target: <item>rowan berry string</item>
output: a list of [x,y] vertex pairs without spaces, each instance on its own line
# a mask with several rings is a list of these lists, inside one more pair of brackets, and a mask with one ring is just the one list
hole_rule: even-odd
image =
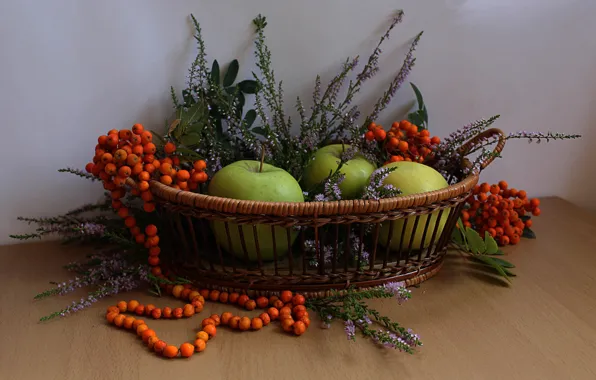
[[194,161],[189,171],[181,166],[180,156],[176,155],[176,147],[174,143],[168,141],[164,146],[164,157],[158,159],[156,155],[161,155],[153,141],[153,135],[140,124],[134,124],[132,130],[124,129],[119,131],[114,129],[98,138],[98,143],[95,148],[95,154],[92,162],[85,166],[86,171],[101,179],[105,189],[111,192],[112,206],[120,217],[124,219],[125,224],[138,244],[143,244],[149,251],[148,263],[152,268],[150,273],[159,278],[165,278],[161,270],[159,256],[160,252],[158,230],[155,225],[147,225],[143,231],[130,211],[122,201],[126,194],[126,181],[129,177],[135,180],[136,187],[131,190],[132,194],[140,197],[144,201],[143,210],[148,213],[154,212],[156,207],[150,188],[149,181],[158,180],[164,184],[183,191],[190,191],[198,189],[200,183],[204,183],[208,180],[208,176],[205,172],[206,164],[204,160]]
[[[287,291],[281,292],[280,297],[272,296],[268,298],[262,296],[254,300],[245,294],[221,292],[217,290],[198,289],[188,285],[162,285],[166,292],[176,298],[189,302],[182,307],[172,308],[167,307],[159,308],[152,304],[144,305],[135,300],[118,302],[115,306],[108,306],[105,317],[107,321],[117,327],[135,332],[149,348],[157,354],[167,358],[183,357],[188,358],[196,352],[201,352],[205,350],[208,342],[216,337],[218,327],[227,326],[233,330],[246,331],[257,331],[268,325],[273,321],[279,320],[283,330],[298,336],[304,334],[310,325],[309,315],[304,305],[306,300],[304,296]],[[197,334],[193,343],[185,342],[178,347],[167,343],[159,338],[154,330],[150,328],[144,320],[133,316],[125,316],[124,313],[134,313],[139,317],[172,319],[189,318],[201,312],[207,300],[217,302],[235,304],[250,311],[256,307],[267,310],[256,317],[236,316],[229,312],[214,314],[202,320],[201,329]]]
[[518,243],[523,235],[524,231],[532,226],[531,215],[537,216],[541,214],[539,198],[528,199],[526,191],[508,187],[507,181],[501,181],[497,184],[483,183],[474,187],[473,193],[466,201],[466,206],[461,215],[464,226],[472,228],[484,236],[486,231],[501,245],[514,245]]

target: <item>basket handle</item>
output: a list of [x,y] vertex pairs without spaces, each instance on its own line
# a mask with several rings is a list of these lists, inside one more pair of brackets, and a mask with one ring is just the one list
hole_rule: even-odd
[[490,128],[475,136],[468,141],[458,149],[458,153],[463,157],[464,157],[468,154],[485,140],[498,135],[498,141],[496,146],[494,147],[493,152],[494,154],[484,160],[480,164],[480,170],[485,169],[496,158],[496,154],[499,154],[503,149],[505,145],[506,137],[502,130],[495,128]]

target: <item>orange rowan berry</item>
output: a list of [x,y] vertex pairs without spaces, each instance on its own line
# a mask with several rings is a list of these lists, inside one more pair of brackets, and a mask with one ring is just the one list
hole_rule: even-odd
[[498,194],[500,191],[500,189],[498,185],[491,185],[489,190],[491,194]]
[[153,350],[155,345],[160,339],[156,336],[152,336],[148,338],[147,345],[150,350]]
[[[147,343],[150,337],[155,336],[156,336],[156,332],[154,330],[150,329],[147,329],[143,331],[141,335],[142,341],[145,343]],[[142,325],[145,326],[147,325]]]
[[143,210],[148,213],[155,211],[156,207],[155,203],[151,202],[145,202],[143,206]]
[[298,336],[299,336],[305,333],[306,329],[306,326],[304,322],[300,321],[295,321],[292,327],[294,334]]
[[115,134],[109,134],[106,141],[107,146],[114,148],[115,147],[118,145],[119,139],[117,135]]
[[251,320],[250,318],[245,316],[245,317],[240,318],[239,322],[238,327],[241,331],[246,331],[250,329],[251,327]]
[[308,329],[308,326],[309,328],[311,322],[308,316],[302,316],[304,317],[300,318],[300,321],[304,323]]
[[280,309],[283,307],[284,307],[284,302],[282,300],[278,299],[278,300],[274,302],[273,306],[279,310]]
[[280,299],[284,304],[290,302],[292,299],[293,295],[291,291],[285,290],[287,291],[282,291],[280,294]]
[[138,336],[142,336],[142,335],[145,331],[149,330],[149,328],[144,322],[143,324],[139,324],[136,328],[136,332]]
[[533,223],[531,219],[529,219],[524,222],[526,223],[524,223],[526,228],[531,228],[531,227]]
[[540,200],[536,198],[534,198],[530,200],[530,206],[534,208],[539,207],[540,204]]
[[248,300],[244,305],[245,309],[249,311],[251,311],[255,309],[256,307],[257,306],[255,301],[253,300]]
[[279,314],[280,316],[285,315],[291,315],[292,313],[292,311],[290,307],[284,306],[284,307],[280,309]]
[[431,143],[432,145],[436,145],[440,144],[441,141],[439,137],[435,136],[431,138]]
[[243,294],[239,296],[237,300],[237,304],[243,308],[247,301],[249,301],[249,297],[247,295]]
[[114,322],[115,317],[119,315],[119,313],[115,312],[110,312],[106,314],[106,319],[108,323],[113,324]]
[[167,346],[167,344],[166,342],[162,340],[158,340],[153,346],[153,351],[159,354],[162,354]]
[[300,294],[296,294],[292,299],[292,303],[294,306],[299,305],[304,305],[305,303],[305,298],[304,296]]
[[200,183],[204,183],[208,180],[208,176],[207,173],[203,172],[198,172],[193,174],[193,182]]
[[193,165],[194,169],[198,171],[202,171],[206,169],[207,165],[205,161],[203,160],[198,160],[193,163]]
[[234,329],[238,329],[239,327],[239,323],[241,318],[238,316],[233,316],[230,320],[228,324],[230,328]]
[[164,318],[168,318],[168,319],[172,317],[172,309],[169,307],[164,307],[162,311],[162,315]]
[[281,323],[281,326],[284,331],[289,332],[293,331],[293,326],[295,322],[290,316],[289,318],[283,319]]
[[126,301],[119,301],[116,305],[120,312],[124,312],[127,311],[128,305]]
[[269,299],[269,306],[273,306],[275,302],[275,301],[279,300],[279,297],[277,296],[270,296]]
[[215,325],[211,325],[211,324],[203,327],[202,330],[206,332],[209,336],[211,340],[213,338],[216,336],[216,332],[217,330]]
[[113,319],[113,324],[118,327],[122,327],[124,323],[126,316],[122,314],[117,314]]
[[251,321],[251,326],[252,330],[259,330],[263,327],[263,323],[262,319],[258,317],[254,317]]
[[186,304],[183,309],[183,313],[184,317],[190,317],[195,314],[195,308],[194,306],[190,304]]
[[212,290],[209,294],[209,299],[214,302],[219,301],[220,291],[216,290]]
[[527,194],[525,190],[520,190],[517,195],[519,198],[524,199],[527,197]]
[[132,130],[133,133],[139,135],[144,131],[144,128],[142,124],[138,123],[137,123],[133,125]]
[[155,319],[160,319],[162,314],[162,310],[159,308],[153,308],[150,313],[151,313],[151,317]]
[[164,175],[160,177],[160,182],[167,186],[171,185],[173,181],[171,176],[167,175]]
[[483,193],[488,193],[490,190],[490,185],[487,183],[485,182],[480,185],[480,192]]
[[541,209],[537,207],[532,211],[532,215],[536,216],[540,216],[541,212]]
[[270,317],[271,320],[275,320],[278,319],[279,315],[279,311],[278,309],[274,307],[270,307],[267,311],[267,313]]
[[[233,317],[233,314],[229,312],[223,312],[220,317],[218,317],[220,324],[224,325],[224,326],[229,324],[230,319]],[[213,317],[214,316],[210,317],[213,318]]]
[[201,339],[197,339],[194,343],[194,350],[197,352],[201,352],[205,350],[206,346],[206,341]]
[[400,141],[397,147],[400,151],[404,153],[408,151],[408,148],[409,146],[407,142],[402,140],[403,141]]
[[373,141],[375,138],[375,133],[372,131],[370,130],[365,133],[365,139],[368,141]]
[[132,300],[128,302],[127,307],[127,311],[130,312],[134,312],[134,311],[138,305],[139,307],[139,302],[135,300]]
[[169,155],[175,152],[176,150],[176,146],[171,142],[167,142],[164,146],[164,152]]
[[173,345],[169,345],[165,347],[163,351],[163,356],[167,357],[168,358],[173,358],[177,356],[178,356],[179,351],[178,347],[172,346]]
[[260,308],[266,308],[269,304],[269,299],[265,297],[261,296],[256,299],[256,305]]
[[192,356],[195,351],[195,347],[193,344],[187,343],[183,343],[180,347],[180,353],[181,357],[183,357],[187,358]]
[[177,180],[180,182],[185,182],[189,180],[190,178],[190,173],[186,170],[179,170],[177,174]]
[[145,306],[143,305],[139,305],[134,309],[135,314],[140,315],[138,316],[144,315],[145,311]]

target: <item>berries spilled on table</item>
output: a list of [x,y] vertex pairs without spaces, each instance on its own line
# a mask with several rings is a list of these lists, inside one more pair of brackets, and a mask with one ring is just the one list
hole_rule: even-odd
[[539,198],[528,199],[526,191],[509,188],[506,181],[501,181],[497,184],[483,183],[475,186],[473,193],[466,201],[466,205],[461,215],[464,226],[472,228],[483,237],[487,231],[501,246],[518,244],[523,235],[531,231],[532,221],[531,216],[539,216],[541,212]]

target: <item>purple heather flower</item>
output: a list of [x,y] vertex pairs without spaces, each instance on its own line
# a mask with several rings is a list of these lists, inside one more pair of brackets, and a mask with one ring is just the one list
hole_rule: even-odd
[[355,325],[353,321],[352,320],[348,320],[344,323],[345,325],[344,330],[347,336],[347,339],[350,340],[354,340],[355,338]]
[[411,291],[406,288],[404,282],[392,282],[384,284],[384,287],[387,292],[393,294],[396,298],[399,304],[403,303],[409,299],[411,295]]

